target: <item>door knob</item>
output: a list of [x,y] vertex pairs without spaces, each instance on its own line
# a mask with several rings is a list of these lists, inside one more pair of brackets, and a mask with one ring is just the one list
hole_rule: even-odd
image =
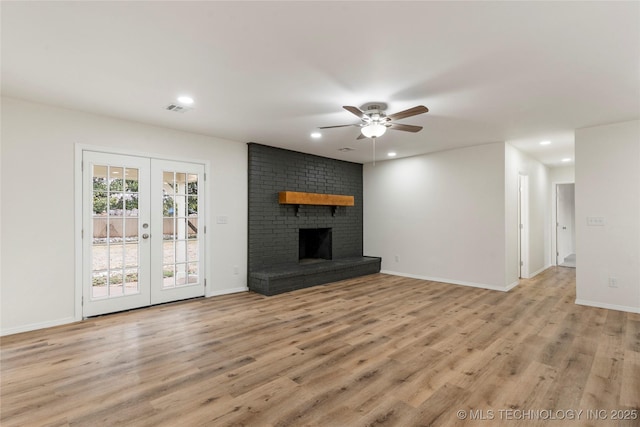
[[149,234],[146,233],[142,235],[143,240],[144,239],[148,239],[149,238]]

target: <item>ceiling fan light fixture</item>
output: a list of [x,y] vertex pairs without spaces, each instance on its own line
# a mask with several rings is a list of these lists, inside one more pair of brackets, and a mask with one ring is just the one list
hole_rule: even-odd
[[365,137],[370,138],[376,138],[381,136],[387,131],[387,127],[379,123],[374,122],[361,128],[361,132]]
[[189,96],[183,95],[184,96],[179,96],[177,99],[178,102],[184,105],[190,105],[194,103],[194,99],[193,98]]

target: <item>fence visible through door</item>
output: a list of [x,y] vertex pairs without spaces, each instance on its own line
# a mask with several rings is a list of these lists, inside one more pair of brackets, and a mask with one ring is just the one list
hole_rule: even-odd
[[104,153],[91,151],[83,151],[83,317],[90,316],[204,295],[204,228],[202,218],[204,203],[204,165],[200,164]]

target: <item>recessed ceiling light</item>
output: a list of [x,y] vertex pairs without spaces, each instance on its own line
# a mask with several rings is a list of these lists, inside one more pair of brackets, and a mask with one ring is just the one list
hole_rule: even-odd
[[190,105],[194,103],[194,99],[188,96],[181,96],[177,98],[177,101],[185,105]]
[[564,158],[560,161],[565,162],[569,162],[573,159],[569,158]]
[[316,139],[321,138],[322,134],[319,132],[313,132],[310,134],[311,138],[312,138]]
[[394,157],[398,154],[395,152],[388,152],[388,157]]
[[547,140],[543,141],[542,142],[541,140],[540,145],[547,145],[551,144],[551,141]]

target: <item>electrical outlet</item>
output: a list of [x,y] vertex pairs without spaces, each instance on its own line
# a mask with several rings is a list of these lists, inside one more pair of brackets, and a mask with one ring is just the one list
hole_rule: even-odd
[[237,265],[235,265],[233,271],[234,271],[234,275],[238,275],[239,273],[239,269]]
[[399,262],[399,256],[397,255],[395,255],[395,262]]
[[617,278],[613,277],[610,277],[609,280],[609,287],[612,288],[617,288],[618,286]]

